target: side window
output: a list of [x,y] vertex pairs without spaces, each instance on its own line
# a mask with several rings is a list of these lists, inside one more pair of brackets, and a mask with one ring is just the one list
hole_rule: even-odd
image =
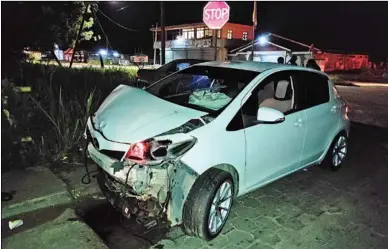
[[[252,91],[250,96],[230,123],[227,128],[227,130],[237,130],[237,128],[244,128],[255,125],[257,120],[257,112],[260,107],[269,107],[281,111],[286,115],[294,111],[294,89],[292,79],[289,72],[279,72],[281,73],[276,73],[270,76],[262,82]],[[242,123],[244,127],[240,127]]]
[[182,63],[178,63],[176,67],[177,67],[176,70],[177,71],[183,70],[184,69],[190,66],[190,63],[188,62],[180,62]]
[[297,72],[293,78],[295,82],[296,86],[298,90],[298,109],[306,109],[328,102],[330,98],[329,91],[328,81],[327,77],[315,73],[307,72]]

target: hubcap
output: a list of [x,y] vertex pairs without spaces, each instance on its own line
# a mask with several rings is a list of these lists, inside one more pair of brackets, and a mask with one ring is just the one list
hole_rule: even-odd
[[230,211],[232,202],[232,186],[230,181],[225,181],[219,188],[216,193],[211,205],[210,212],[208,220],[208,226],[210,233],[214,234],[218,233],[225,223]]
[[344,160],[347,153],[347,142],[345,137],[344,136],[340,136],[334,146],[332,154],[332,164],[336,167],[340,165],[343,161]]

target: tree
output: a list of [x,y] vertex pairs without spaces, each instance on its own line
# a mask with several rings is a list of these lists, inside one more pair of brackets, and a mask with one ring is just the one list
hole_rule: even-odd
[[[43,4],[42,8],[44,19],[49,22],[49,29],[52,35],[52,39],[48,39],[48,41],[52,40],[61,47],[74,47],[76,38],[83,16],[82,16],[85,11],[86,6],[84,2],[60,2],[50,3],[48,2]],[[94,34],[93,27],[94,29],[94,21],[89,5],[88,9],[86,13],[85,19],[82,31],[80,35],[80,41],[84,40],[88,41],[92,39]]]

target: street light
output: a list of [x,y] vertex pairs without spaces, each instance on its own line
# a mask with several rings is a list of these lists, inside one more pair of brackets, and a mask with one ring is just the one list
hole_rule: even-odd
[[262,46],[268,43],[268,37],[266,36],[260,36],[258,39],[260,45],[262,45]]
[[107,54],[107,50],[105,49],[101,49],[100,48],[99,53],[101,56],[106,56]]

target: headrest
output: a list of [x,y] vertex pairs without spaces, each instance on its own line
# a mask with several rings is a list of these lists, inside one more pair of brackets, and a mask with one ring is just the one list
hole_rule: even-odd
[[287,94],[288,90],[291,86],[289,81],[285,80],[282,80],[278,82],[276,87],[275,98],[280,100],[285,99],[287,98]]

